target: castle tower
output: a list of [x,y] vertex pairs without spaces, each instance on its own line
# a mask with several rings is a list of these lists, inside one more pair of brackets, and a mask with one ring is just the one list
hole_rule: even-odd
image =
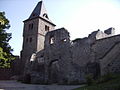
[[25,60],[29,60],[32,54],[37,52],[43,49],[44,49],[44,44],[45,34],[50,31],[54,30],[54,28],[56,25],[51,22],[49,18],[46,10],[44,6],[43,1],[40,1],[35,8],[28,19],[24,21],[22,22],[24,22],[23,37],[23,45],[21,53],[21,59],[23,63],[23,64],[27,61]]

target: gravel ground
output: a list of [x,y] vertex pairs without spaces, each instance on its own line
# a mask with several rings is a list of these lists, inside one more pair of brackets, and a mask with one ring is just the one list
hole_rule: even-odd
[[83,85],[37,85],[29,84],[25,84],[15,81],[0,81],[0,90],[71,90],[75,88],[81,87]]

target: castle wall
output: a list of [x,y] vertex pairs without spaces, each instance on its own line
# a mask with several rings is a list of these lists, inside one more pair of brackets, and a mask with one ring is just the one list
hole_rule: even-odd
[[[60,83],[64,83],[62,82],[67,83],[68,81],[68,79],[71,67],[70,62],[72,61],[70,56],[71,56],[70,48],[69,33],[65,30],[63,28],[60,30],[56,30],[49,33],[47,33],[45,43],[45,53],[43,54],[45,54],[44,58],[45,56],[46,77],[48,80],[48,82],[51,82],[56,83],[54,82]],[[55,76],[56,78],[57,81],[54,80]],[[55,67],[57,68],[52,68]],[[52,39],[52,43],[51,41]]]
[[108,30],[104,30],[104,32],[103,32],[99,30],[97,34],[96,35],[96,39],[101,39],[113,36],[115,35],[115,29],[111,27],[111,28],[106,29]]
[[10,77],[15,76],[16,76],[20,75],[21,67],[20,69],[21,62],[19,58],[19,56],[15,56],[15,59],[10,62],[10,68],[0,68],[0,80],[8,80],[13,79],[15,79]]
[[120,55],[119,57],[120,51],[120,35],[113,36],[111,37],[107,37],[102,39],[96,40],[96,36],[98,32],[99,31],[92,32],[88,37],[80,39],[77,39],[71,42],[70,41],[69,36],[69,32],[63,28],[62,28],[49,32],[45,35],[44,49],[36,53],[36,57],[35,60],[32,60],[32,64],[30,61],[28,67],[28,71],[27,71],[31,78],[31,83],[41,83],[39,84],[45,83],[49,83],[68,84],[74,84],[83,83],[87,80],[85,80],[85,76],[89,74],[92,74],[94,78],[96,78],[100,75],[103,75],[110,72],[120,72]]
[[[119,72],[119,65],[120,59],[119,61],[120,57],[119,58],[120,50],[120,35],[115,35],[117,36],[114,36],[107,38],[99,40],[98,39],[92,47],[92,51],[93,50],[95,54],[95,58],[96,62],[99,62],[100,63],[101,71],[101,75],[103,75],[109,72]],[[119,63],[116,63],[117,62]]]
[[119,64],[120,60],[119,61],[120,57],[119,58],[120,51],[119,49],[120,45],[120,35],[110,36],[112,37],[107,37],[102,39],[96,40],[94,38],[97,34],[96,32],[92,32],[94,33],[90,34],[88,38],[78,39],[74,40],[72,44],[72,56],[73,62],[80,66],[84,67],[85,68],[86,68],[85,72],[88,73],[94,73],[92,74],[97,75],[101,73],[101,75],[103,75],[109,72],[120,72],[119,70],[120,68],[120,62]]
[[72,48],[72,54],[73,62],[79,65],[80,66],[84,66],[93,59],[95,58],[92,57],[92,53],[90,52],[92,52],[91,47],[91,43],[90,43],[88,38],[82,38],[84,39],[80,39],[74,42],[73,41]]

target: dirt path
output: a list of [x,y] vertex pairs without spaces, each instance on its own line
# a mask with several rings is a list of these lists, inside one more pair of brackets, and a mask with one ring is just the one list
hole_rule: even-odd
[[37,85],[29,84],[25,84],[15,81],[0,81],[0,90],[71,90],[78,87],[82,87],[79,85]]

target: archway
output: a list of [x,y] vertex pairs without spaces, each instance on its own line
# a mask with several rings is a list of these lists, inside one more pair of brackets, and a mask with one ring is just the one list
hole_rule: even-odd
[[52,83],[58,83],[58,78],[59,80],[58,76],[59,70],[58,59],[54,60],[52,60],[49,64],[48,69],[49,69],[48,73],[49,71],[49,82]]

